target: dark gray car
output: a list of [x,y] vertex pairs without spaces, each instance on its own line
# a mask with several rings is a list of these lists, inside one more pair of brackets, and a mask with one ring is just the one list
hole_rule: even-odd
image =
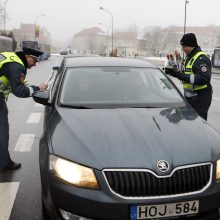
[[144,219],[218,219],[220,202],[220,135],[188,105],[181,94],[169,78],[158,68],[142,60],[119,58],[85,57],[66,57],[59,68],[55,68],[51,79],[49,91],[37,92],[34,96],[35,101],[45,105],[44,131],[40,143],[40,168],[42,188],[43,208],[46,219],[129,219],[133,220]]

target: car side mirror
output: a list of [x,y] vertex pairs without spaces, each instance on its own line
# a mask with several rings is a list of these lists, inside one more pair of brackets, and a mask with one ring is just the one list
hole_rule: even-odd
[[38,104],[46,105],[50,106],[51,104],[49,101],[49,91],[47,90],[43,91],[37,91],[33,94],[33,98],[35,102],[40,103]]

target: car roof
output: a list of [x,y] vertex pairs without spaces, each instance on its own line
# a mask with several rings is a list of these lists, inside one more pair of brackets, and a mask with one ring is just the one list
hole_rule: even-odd
[[72,58],[75,57],[73,58],[80,57],[101,57],[99,55],[95,54],[69,54],[65,56],[68,58]]
[[156,66],[144,60],[132,58],[111,57],[100,57],[82,56],[83,57],[77,56],[73,56],[75,57],[69,56],[71,57],[66,57],[65,64],[66,67],[95,67],[99,66],[104,67],[116,67],[114,66],[121,67],[146,67],[157,68]]

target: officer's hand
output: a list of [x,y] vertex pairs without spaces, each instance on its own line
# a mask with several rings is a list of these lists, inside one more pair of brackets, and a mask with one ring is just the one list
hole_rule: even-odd
[[38,86],[41,91],[42,91],[46,90],[48,87],[48,85],[44,83],[43,83],[39,85]]
[[25,86],[29,87],[30,85],[29,81],[25,79],[23,82]]
[[165,68],[167,67],[163,68],[166,70],[164,70],[166,74],[170,75],[181,80],[184,80],[185,78],[184,73],[181,72],[181,71],[174,68]]
[[175,69],[173,68],[169,68],[165,67],[164,70],[167,75],[170,75],[175,77]]

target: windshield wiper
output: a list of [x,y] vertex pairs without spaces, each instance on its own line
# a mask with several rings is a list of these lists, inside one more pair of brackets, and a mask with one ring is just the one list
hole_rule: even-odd
[[93,109],[91,107],[78,105],[72,105],[68,104],[70,105],[66,104],[61,104],[62,107],[72,108],[79,109]]
[[159,108],[161,107],[155,106],[132,106],[132,108]]

